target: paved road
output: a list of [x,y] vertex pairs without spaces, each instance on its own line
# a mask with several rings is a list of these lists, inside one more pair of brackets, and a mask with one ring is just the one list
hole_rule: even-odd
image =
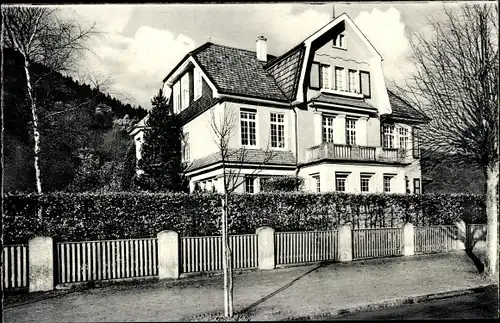
[[498,318],[498,291],[495,287],[485,292],[474,294],[468,294],[460,296],[421,303],[411,304],[393,308],[342,315],[331,319],[348,320],[376,320],[399,319],[487,319]]

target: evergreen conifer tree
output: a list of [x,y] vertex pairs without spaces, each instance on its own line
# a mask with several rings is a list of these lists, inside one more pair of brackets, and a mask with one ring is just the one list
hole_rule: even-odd
[[182,132],[178,118],[173,112],[172,106],[168,101],[164,95],[161,88],[158,93],[152,100],[152,109],[146,122],[143,142],[141,150],[141,158],[137,166],[144,172],[137,179],[136,183],[141,189],[149,191],[178,191],[182,190],[182,177],[181,148]]

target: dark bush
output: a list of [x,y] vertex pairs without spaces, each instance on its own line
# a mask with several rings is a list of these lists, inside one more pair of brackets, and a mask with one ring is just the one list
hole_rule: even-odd
[[296,176],[281,176],[277,177],[272,177],[268,179],[264,180],[261,179],[261,190],[265,192],[288,192],[299,191],[303,187],[304,183],[304,179],[300,177]]
[[[137,192],[99,193],[54,193],[41,195],[31,194],[4,194],[4,243],[24,242],[37,235],[48,235],[60,241],[71,241],[147,237],[154,237],[162,230],[174,230],[185,236],[219,235],[221,195],[215,194],[154,193]],[[461,218],[470,223],[485,223],[484,197],[477,195],[453,195],[435,194],[413,195],[378,194],[360,195],[337,193],[261,193],[253,195],[237,194],[230,196],[229,234],[254,233],[257,228],[265,225],[273,227],[279,231],[332,229],[349,222],[355,227],[384,227],[399,226],[409,220],[416,225],[451,224]],[[37,206],[43,207],[42,219],[37,218]]]

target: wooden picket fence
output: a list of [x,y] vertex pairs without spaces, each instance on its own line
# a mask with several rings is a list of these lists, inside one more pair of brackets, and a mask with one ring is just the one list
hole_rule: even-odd
[[[205,236],[203,237],[182,237],[181,241],[182,255],[181,253],[182,270],[184,273],[208,271],[217,271],[222,270],[222,236]],[[236,269],[249,268],[253,268],[258,266],[257,259],[258,255],[257,246],[257,234],[245,234],[243,235],[229,235],[229,244],[232,251],[232,268]]]
[[57,278],[59,283],[71,283],[104,280],[152,276],[158,275],[157,238],[143,238],[141,239],[131,239],[109,240],[77,242],[64,242],[56,244],[56,262]]
[[28,246],[25,244],[21,244],[17,245],[12,245],[4,246],[2,252],[2,267],[3,289],[19,289],[28,288],[28,279],[29,275],[28,270]]
[[[158,241],[155,237],[142,239],[128,239],[76,242],[60,242],[55,244],[54,253],[55,284],[60,284],[158,276]],[[335,229],[330,231],[274,232],[276,265],[296,264],[323,261],[338,261],[338,233]],[[179,243],[180,271],[184,273],[222,270],[222,239],[219,235],[210,237],[181,237]],[[376,229],[352,229],[352,259],[397,256],[402,254],[403,228],[378,228]],[[467,225],[466,237],[458,237],[458,229],[454,226],[414,227],[414,239],[415,253],[441,252],[456,249],[458,241],[467,240],[466,245],[471,246],[477,241],[485,239],[486,225]],[[5,290],[20,289],[27,288],[29,283],[29,268],[28,245],[5,245],[2,251],[2,283]],[[233,254],[233,268],[237,269],[258,267],[258,239],[256,234],[229,235],[229,241]]]
[[275,232],[276,263],[277,265],[302,263],[322,261],[333,260],[337,259],[337,230],[332,230],[330,231],[314,231],[292,232]]
[[402,232],[402,228],[378,228],[372,229],[353,229],[352,232],[353,254],[353,259],[358,259],[378,257],[397,256],[402,254],[403,237]]
[[415,253],[447,252],[457,248],[458,232],[458,228],[454,225],[439,225],[437,226],[414,227],[414,239]]

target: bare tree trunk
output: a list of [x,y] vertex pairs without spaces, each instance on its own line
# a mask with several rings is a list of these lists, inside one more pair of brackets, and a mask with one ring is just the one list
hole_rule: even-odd
[[490,276],[498,275],[498,244],[498,187],[499,165],[498,161],[486,169],[486,204],[487,226],[487,262],[486,266],[487,272]]
[[225,210],[226,218],[226,246],[227,257],[227,262],[228,290],[228,313],[229,317],[233,317],[233,287],[232,264],[232,251],[229,243],[228,228],[228,194],[225,194],[225,202],[226,212]]
[[40,135],[38,127],[38,119],[36,103],[31,82],[30,74],[29,69],[29,63],[26,57],[24,57],[24,68],[25,72],[27,89],[32,115],[33,123],[32,127],[33,129],[34,151],[34,162],[36,185],[37,189],[37,193],[42,194],[41,175],[39,158],[40,152]]
[[227,231],[227,213],[226,202],[225,198],[222,198],[222,247],[223,255],[222,259],[223,263],[222,265],[223,269],[224,285],[224,313],[225,317],[229,317],[228,286],[228,264]]

